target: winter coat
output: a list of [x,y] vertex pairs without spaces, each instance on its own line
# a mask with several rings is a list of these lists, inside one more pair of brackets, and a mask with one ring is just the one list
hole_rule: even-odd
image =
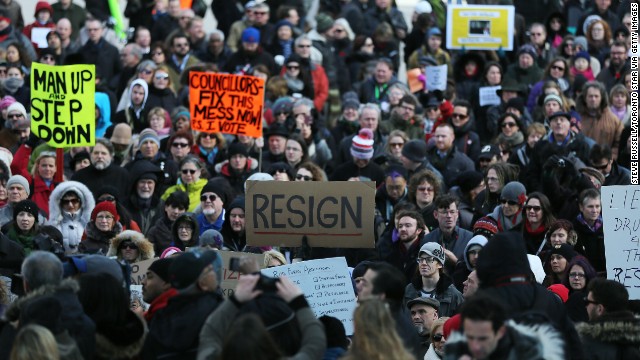
[[618,154],[620,143],[620,139],[624,126],[620,120],[613,113],[607,106],[598,118],[593,117],[586,113],[581,113],[582,123],[582,134],[592,139],[597,143],[601,145],[607,145],[611,147],[612,154]]
[[[257,172],[258,162],[256,159],[251,158],[247,158],[247,163],[245,168],[240,174],[231,169],[231,168],[227,159],[223,162],[215,165],[215,169],[216,173],[227,179],[235,194],[237,195],[244,194],[244,185],[249,176]],[[198,194],[198,202],[199,200],[199,192]]]
[[455,235],[451,243],[447,244],[444,243],[443,234],[439,227],[435,229],[425,236],[420,245],[421,246],[429,242],[434,242],[439,244],[443,246],[447,249],[453,252],[455,256],[459,259],[463,259],[465,256],[465,250],[470,240],[474,235],[469,231],[456,226],[454,230]]
[[[184,251],[187,247],[191,247],[198,246],[199,236],[204,231],[199,231],[200,226],[198,220],[194,219],[193,214],[185,213],[181,215],[173,222],[171,230],[171,242],[169,246],[176,247]],[[178,228],[179,224],[187,222],[192,228],[191,237],[186,243],[180,240],[178,236]],[[222,216],[220,217],[223,219],[225,218]],[[215,229],[219,231],[221,229]]]
[[123,241],[132,241],[138,248],[138,258],[131,262],[134,263],[154,258],[155,254],[153,244],[139,232],[131,230],[125,230],[112,239],[106,256],[110,257],[112,256],[116,256],[120,262],[122,258],[118,248]]
[[[6,49],[9,44],[14,43],[18,43],[22,45],[31,59],[36,59],[38,58],[35,50],[31,42],[30,38],[27,37],[22,33],[15,28],[13,24],[10,24],[7,36],[0,40],[0,48]],[[13,0],[14,4],[17,0]],[[22,104],[26,106],[26,102]]]
[[194,212],[200,203],[200,196],[202,188],[207,184],[208,180],[203,178],[202,178],[191,184],[181,184],[174,185],[168,188],[161,197],[163,201],[167,199],[171,194],[177,191],[182,191],[188,194],[189,200],[189,208],[186,210],[189,212]]
[[155,222],[153,226],[149,230],[147,233],[147,237],[149,241],[153,244],[154,250],[156,254],[161,254],[166,248],[170,246],[172,237],[171,229],[173,224],[164,214],[162,218]]
[[[453,65],[453,77],[455,81],[456,97],[460,99],[469,99],[473,96],[474,90],[478,88],[482,81],[485,60],[481,55],[475,52],[466,52],[456,59]],[[468,75],[465,70],[465,65],[471,61],[475,62],[477,66],[475,74]]]
[[475,162],[481,151],[481,144],[479,136],[473,129],[475,128],[475,120],[471,117],[468,122],[460,127],[454,126],[450,120],[450,124],[454,127],[454,133],[455,137],[454,141],[454,145],[458,151],[466,155]]
[[117,48],[106,41],[103,36],[96,45],[90,40],[83,45],[77,53],[81,54],[84,58],[85,63],[89,64],[93,64],[100,69],[103,81],[108,83],[118,74],[122,71],[123,67],[119,57],[119,52]]
[[11,278],[14,274],[21,272],[21,266],[25,256],[23,247],[18,243],[9,239],[5,235],[0,235],[0,276],[3,276]]
[[[126,123],[131,126],[133,133],[139,134],[143,130],[148,127],[147,114],[151,108],[147,106],[147,101],[149,97],[149,87],[145,80],[141,79],[135,79],[130,83],[128,90],[125,94],[128,94],[126,100],[126,108],[117,112],[112,121],[113,124]],[[132,90],[134,86],[141,86],[144,91],[144,97],[140,109],[134,109],[132,105],[131,98]]]
[[640,359],[640,319],[634,316],[631,312],[623,311],[606,313],[596,320],[585,323],[578,324],[576,328],[582,339],[582,342],[585,349],[585,353],[590,355],[589,359],[598,360],[627,359]]
[[[441,272],[440,279],[436,285],[435,292],[435,297],[440,303],[438,310],[438,317],[449,317],[455,315],[462,304],[464,300],[462,294],[454,287],[451,278]],[[421,295],[422,285],[422,277],[418,275],[413,278],[412,282],[405,287],[404,300],[405,305],[411,300],[423,296]]]
[[389,119],[381,122],[380,125],[381,130],[385,133],[389,133],[393,130],[401,130],[405,132],[410,139],[421,139],[424,137],[423,122],[419,117],[415,117],[406,121],[396,112],[392,112],[392,113]]
[[32,176],[27,168],[32,151],[32,148],[22,144],[15,154],[11,166],[11,171],[13,175],[21,175],[29,182],[31,190],[30,198],[47,217],[49,216],[49,200],[52,192],[57,185],[57,183],[51,181],[49,185],[38,175]]
[[[506,333],[498,342],[497,346],[491,354],[487,354],[489,359],[502,360],[518,360],[522,359],[533,360],[560,360],[565,359],[565,353],[563,350],[563,341],[561,335],[549,325],[528,325],[518,324],[511,320],[506,323]],[[449,360],[458,359],[464,355],[470,355],[467,346],[467,342],[463,333],[459,332],[454,332],[447,340],[444,359]]]
[[442,359],[435,351],[433,344],[430,344],[428,349],[424,357],[424,360],[440,360]]
[[621,166],[617,162],[613,162],[610,173],[606,177],[603,186],[618,185],[630,185],[631,181],[630,175],[630,170]]
[[378,253],[378,257],[383,261],[393,266],[402,272],[407,280],[412,279],[416,273],[418,265],[415,261],[419,254],[421,236],[407,249],[400,249],[405,246],[398,240],[394,241],[393,238],[397,231],[390,223],[387,228],[378,241],[376,245],[376,249]]
[[154,172],[158,179],[155,190],[158,195],[163,193],[167,188],[176,184],[178,179],[178,164],[173,160],[169,159],[165,153],[159,151],[154,158],[150,159],[144,158],[139,151],[136,155],[134,161],[127,163],[124,167],[129,173],[131,181],[131,192],[135,191],[136,184],[141,175],[148,172]]
[[145,107],[149,109],[153,109],[155,107],[160,107],[164,109],[170,114],[178,104],[177,98],[175,93],[169,88],[161,89],[157,89],[155,86],[151,85],[149,87],[149,95],[146,102]]
[[72,179],[85,185],[94,195],[106,185],[112,186],[118,190],[118,198],[126,198],[130,190],[129,175],[128,171],[112,162],[107,168],[100,170],[96,169],[93,164],[73,174]]
[[[225,300],[216,310],[207,317],[199,336],[200,340],[197,357],[198,360],[211,359],[215,358],[222,353],[225,336],[229,330],[233,322],[242,312],[233,301]],[[320,359],[324,353],[326,346],[326,338],[324,329],[320,322],[315,316],[305,299],[299,296],[291,301],[289,305],[295,313],[295,318],[301,332],[301,346],[297,353],[291,357],[286,358],[292,360],[315,359]]]
[[509,66],[506,72],[503,77],[503,79],[511,79],[524,86],[528,89],[532,88],[537,82],[541,80],[543,76],[543,72],[538,66],[535,62],[532,66],[526,69],[521,68],[517,62]]
[[364,15],[365,27],[366,34],[369,36],[373,35],[374,31],[381,23],[386,22],[390,25],[394,31],[394,37],[397,37],[395,30],[404,30],[406,36],[408,29],[408,27],[405,21],[403,13],[395,7],[390,7],[387,9],[381,9],[376,6],[372,6]]
[[[6,205],[1,208],[0,209],[0,226],[3,226],[13,221],[13,204],[11,203],[7,203]],[[43,214],[45,213],[43,211],[39,211],[38,218],[38,222],[42,224],[46,222],[47,221]]]
[[143,319],[133,311],[129,310],[123,323],[119,324],[106,324],[103,327],[98,324],[96,334],[96,351],[94,359],[115,360],[121,360],[136,359],[141,351],[148,332],[147,325]]
[[240,48],[229,59],[225,65],[223,71],[234,74],[242,71],[246,71],[249,67],[253,67],[259,64],[265,65],[270,71],[273,74],[277,73],[277,67],[273,56],[269,53],[260,48],[254,53],[247,53],[244,49]]
[[442,158],[438,155],[436,146],[427,152],[427,159],[443,176],[446,187],[452,187],[457,176],[461,173],[467,171],[475,170],[475,165],[471,159],[466,155],[458,150],[454,145],[448,151],[446,156]]
[[374,77],[371,77],[365,80],[364,80],[360,88],[359,99],[361,103],[373,103],[380,104],[384,102],[388,103],[388,90],[390,86],[398,82],[398,80],[394,77],[391,78],[390,81],[383,85],[381,91],[376,91],[376,88],[380,88],[382,85],[377,83]]
[[91,221],[87,225],[85,229],[85,235],[78,248],[80,253],[91,254],[107,254],[110,246],[111,240],[113,238],[122,232],[122,225],[117,221],[111,231],[101,231],[96,227],[95,222]]
[[[63,234],[63,245],[67,254],[72,254],[77,252],[86,226],[90,222],[91,214],[95,206],[95,201],[93,195],[86,186],[79,182],[73,181],[66,181],[59,184],[51,194],[49,201],[49,220],[46,224],[56,228]],[[63,211],[60,204],[63,196],[70,191],[74,192],[81,201],[81,207],[78,213],[72,214]]]
[[593,231],[582,221],[576,218],[573,222],[573,227],[577,234],[577,241],[575,245],[575,249],[586,257],[594,268],[599,273],[606,273],[607,269],[606,266],[605,247],[603,226],[600,226],[597,230]]

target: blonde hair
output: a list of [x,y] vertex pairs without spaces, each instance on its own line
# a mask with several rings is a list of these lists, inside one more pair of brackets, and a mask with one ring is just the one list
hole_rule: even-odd
[[433,322],[432,327],[430,333],[430,340],[433,344],[433,336],[434,336],[437,329],[441,327],[443,328],[445,323],[451,317],[440,317]]
[[52,334],[46,327],[34,324],[23,327],[18,333],[14,341],[10,356],[10,360],[56,360],[60,359],[57,342]]
[[386,304],[382,301],[378,299],[368,299],[360,302],[354,313],[354,320],[355,334],[352,345],[344,359],[387,360],[385,359],[404,360],[414,359],[414,356],[406,350],[402,340],[395,330],[395,323]]
[[31,174],[34,178],[37,175],[38,167],[42,159],[49,158],[53,158],[55,163],[56,157],[56,153],[52,151],[42,151],[37,157],[31,169]]
[[271,250],[264,252],[264,267],[266,268],[268,267],[271,260],[274,259],[278,261],[283,265],[284,265],[288,264],[283,254],[278,251],[274,250]]

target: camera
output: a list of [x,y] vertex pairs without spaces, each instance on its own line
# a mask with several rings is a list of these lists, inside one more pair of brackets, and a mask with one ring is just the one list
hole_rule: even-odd
[[[272,278],[264,275],[258,272],[249,272],[250,273],[259,275],[260,277],[255,287],[256,290],[261,290],[264,292],[277,292],[276,283],[280,280],[277,278]],[[240,263],[241,258],[234,257],[229,259],[229,270],[243,274],[247,272],[242,270]]]

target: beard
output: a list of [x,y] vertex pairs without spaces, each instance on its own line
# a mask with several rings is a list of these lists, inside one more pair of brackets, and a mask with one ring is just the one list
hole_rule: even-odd
[[206,216],[212,216],[216,214],[216,210],[211,208],[206,208],[208,209],[203,209],[203,214]]
[[98,170],[103,170],[107,168],[110,165],[110,161],[99,161],[94,164],[94,167]]

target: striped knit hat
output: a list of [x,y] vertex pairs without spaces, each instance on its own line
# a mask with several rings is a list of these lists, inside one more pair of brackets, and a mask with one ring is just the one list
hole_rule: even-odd
[[350,151],[352,156],[355,158],[368,160],[372,158],[374,153],[374,136],[372,130],[366,128],[364,129],[360,129],[358,134],[352,138],[352,143]]

